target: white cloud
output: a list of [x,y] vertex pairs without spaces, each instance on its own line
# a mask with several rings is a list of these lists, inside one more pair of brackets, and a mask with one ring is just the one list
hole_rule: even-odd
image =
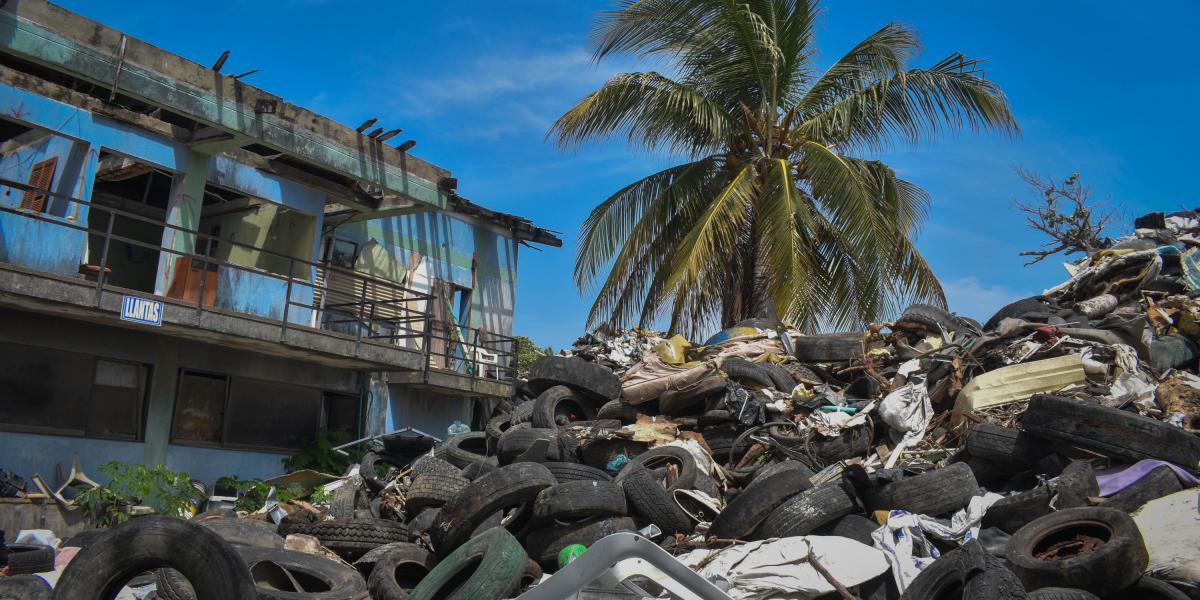
[[958,314],[984,321],[991,317],[999,308],[1014,301],[1033,295],[1037,292],[1015,290],[1003,285],[988,285],[971,276],[943,282],[943,286],[950,309]]

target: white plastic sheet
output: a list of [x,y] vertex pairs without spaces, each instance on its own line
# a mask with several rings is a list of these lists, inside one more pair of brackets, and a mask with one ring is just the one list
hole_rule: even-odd
[[993,492],[971,498],[967,507],[956,512],[949,521],[899,510],[891,511],[885,524],[871,534],[876,547],[882,550],[890,566],[899,591],[903,592],[922,571],[940,557],[940,553],[930,540],[928,536],[947,541],[967,542],[978,537],[980,523],[988,507],[1004,497]]
[[877,412],[885,423],[892,429],[903,436],[890,455],[886,464],[886,468],[891,468],[907,448],[921,440],[934,413],[924,379],[916,374],[917,360],[907,362],[899,368],[899,374],[907,378],[908,383],[890,392],[879,405]]
[[850,587],[872,580],[888,570],[888,562],[881,551],[848,538],[833,536],[799,536],[752,542],[716,550],[695,550],[678,558],[685,564],[719,587],[728,587],[728,594],[736,600],[797,599],[815,598],[836,590],[807,560],[811,553],[840,584]]

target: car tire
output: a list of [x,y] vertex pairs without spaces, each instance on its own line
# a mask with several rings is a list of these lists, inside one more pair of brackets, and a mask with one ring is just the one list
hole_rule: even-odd
[[854,501],[841,485],[835,483],[816,486],[793,496],[772,511],[756,530],[756,537],[760,539],[789,537],[807,535],[819,527],[855,511],[856,507]]
[[81,550],[64,570],[55,587],[55,596],[75,600],[104,600],[115,597],[129,579],[141,573],[158,568],[167,568],[179,571],[201,598],[220,598],[230,600],[255,600],[257,593],[249,568],[234,547],[215,533],[200,526],[178,518],[152,515],[133,519],[111,529],[108,534]]
[[1006,464],[1026,466],[1033,464],[1051,452],[1048,447],[1039,439],[1015,428],[1010,428],[988,423],[980,423],[971,430],[966,442],[967,452],[971,456]]
[[769,373],[760,365],[751,362],[741,357],[731,357],[724,359],[721,363],[720,368],[728,378],[744,385],[750,384],[763,389],[774,389],[774,383]]
[[[1014,571],[1029,589],[1038,589],[1044,587],[1068,587],[1086,590],[1099,595],[1109,595],[1115,590],[1122,590],[1136,582],[1146,568],[1148,557],[1141,534],[1132,519],[1123,512],[1101,507],[1088,507],[1062,510],[1036,519],[1018,530],[1010,539],[1005,557]],[[1084,536],[1103,540],[1102,545],[1090,551],[1060,558],[1048,557],[1044,554],[1058,542],[1071,539],[1070,536]]]
[[416,544],[392,544],[380,551],[367,579],[367,586],[371,600],[406,600],[411,592],[437,565],[437,558]]
[[1053,440],[1060,440],[1105,454],[1137,460],[1156,459],[1174,463],[1190,470],[1200,469],[1200,437],[1164,422],[1129,412],[1085,401],[1043,394],[1033,396],[1022,420],[1024,429],[1037,436]]
[[944,554],[918,574],[901,596],[899,600],[926,600],[940,598],[960,598],[964,600],[1014,600],[1027,598],[1024,589],[1015,575],[1007,569],[1002,560],[989,556],[977,542],[970,542],[958,548]]
[[1029,600],[1101,600],[1098,596],[1084,590],[1056,587],[1038,589],[1028,595]]
[[592,400],[588,399],[577,393],[569,387],[560,385],[549,388],[540,394],[535,401],[530,421],[532,427],[554,430],[562,426],[568,426],[572,421],[570,414],[576,415],[574,421],[590,421],[596,417],[596,409]]
[[897,326],[915,328],[930,334],[936,334],[941,335],[942,331],[949,333],[956,331],[959,327],[959,322],[952,314],[941,308],[926,304],[914,304],[907,307],[896,322]]
[[546,467],[560,484],[572,481],[612,481],[612,477],[605,471],[588,465],[568,462],[548,462],[542,464]]
[[868,546],[874,546],[872,534],[881,527],[875,521],[857,514],[849,514],[818,529],[817,534],[843,537],[852,539]]
[[407,600],[469,600],[499,598],[508,598],[519,584],[526,567],[527,555],[519,542],[504,527],[494,527],[467,541],[441,560],[436,565],[407,596]]
[[620,486],[612,482],[594,481],[572,481],[559,484],[543,489],[538,495],[533,505],[533,523],[543,523],[558,520],[571,520],[587,517],[612,517],[627,516],[628,508],[624,492]]
[[708,476],[700,473],[695,459],[688,450],[677,446],[662,446],[645,452],[630,460],[614,480],[619,485],[635,467],[642,467],[653,469],[668,464],[675,464],[678,468],[678,475],[670,490],[681,489],[695,489],[699,478]]
[[1094,470],[1088,462],[1081,460],[1075,460],[1070,463],[1058,477],[1056,509],[1061,509],[1089,506],[1089,499],[1099,496],[1099,489]]
[[439,508],[451,500],[471,483],[467,478],[459,476],[448,476],[436,474],[425,474],[414,478],[405,496],[405,509],[415,514],[427,508]]
[[712,522],[708,535],[723,539],[740,539],[750,534],[767,518],[770,513],[786,500],[812,487],[809,477],[801,470],[793,469],[784,469],[765,477],[756,478],[755,482],[733,498]]
[[552,474],[542,464],[521,462],[502,467],[471,483],[442,508],[430,533],[434,549],[440,556],[445,556],[464,543],[481,524],[495,513],[521,505],[531,505],[542,490],[556,484]]
[[377,465],[389,465],[389,474],[394,469],[399,469],[406,464],[385,454],[371,451],[364,454],[360,464],[359,473],[365,484],[372,490],[377,492],[383,489],[392,477],[388,475],[380,476],[377,469]]
[[1050,505],[1054,492],[1049,486],[1041,486],[1036,488],[1005,497],[995,503],[987,509],[981,523],[983,527],[995,527],[1009,534],[1013,534],[1027,524],[1038,518],[1051,513],[1053,509]]
[[530,368],[529,375],[529,386],[535,392],[539,394],[556,385],[565,385],[602,401],[616,400],[621,394],[621,384],[616,374],[604,366],[586,361],[577,357],[545,356],[538,358]]
[[1178,477],[1169,466],[1164,465],[1154,469],[1137,481],[1106,499],[1101,506],[1130,513],[1138,509],[1149,501],[1169,495],[1183,489]]
[[874,510],[888,510],[899,509],[915,514],[934,516],[949,514],[966,506],[972,497],[978,494],[979,487],[969,467],[962,463],[957,463],[885,485],[868,493],[869,502]]
[[690,533],[695,527],[691,519],[675,500],[672,492],[662,486],[650,470],[640,465],[634,465],[622,472],[625,476],[621,482],[621,486],[628,500],[628,505],[631,512],[640,515],[659,527],[665,534]]
[[479,462],[494,461],[493,457],[488,456],[487,434],[483,432],[469,432],[451,437],[446,444],[446,457],[448,461],[460,469]]
[[257,585],[257,600],[359,600],[367,591],[367,584],[361,574],[351,566],[321,556],[298,551],[258,548],[243,546],[237,550],[253,574],[257,572],[260,564],[269,564],[288,571],[286,582],[319,588],[319,591],[298,590],[294,591],[283,591],[272,585]]
[[639,412],[637,408],[618,399],[609,401],[601,405],[596,414],[596,419],[611,420],[618,420],[625,424],[630,424],[635,422]]
[[52,600],[52,587],[43,579],[33,575],[13,575],[5,577],[0,577],[0,600]]
[[268,522],[249,519],[234,518],[236,519],[213,519],[201,522],[200,526],[214,532],[227,541],[235,546],[244,546],[277,549],[283,549],[284,539],[276,533],[276,526]]
[[18,543],[6,545],[10,553],[8,559],[9,573],[13,575],[22,575],[49,572],[54,570],[55,551],[53,547],[45,545]]

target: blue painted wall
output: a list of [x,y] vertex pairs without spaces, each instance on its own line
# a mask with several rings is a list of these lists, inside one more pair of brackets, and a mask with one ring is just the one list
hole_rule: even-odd
[[[86,252],[86,233],[50,222],[42,221],[3,211],[0,215],[0,258],[6,261],[66,276],[75,276]],[[48,135],[30,144],[17,149],[0,158],[0,178],[28,183],[31,170],[37,163],[53,158],[57,161],[50,189],[54,192],[75,197],[90,196],[91,184],[87,185],[87,194],[80,194],[81,176],[85,170],[91,173],[87,144],[54,135]],[[87,206],[60,198],[48,198],[43,217],[71,224],[87,224]],[[0,204],[10,208],[19,208],[25,191],[0,185]]]

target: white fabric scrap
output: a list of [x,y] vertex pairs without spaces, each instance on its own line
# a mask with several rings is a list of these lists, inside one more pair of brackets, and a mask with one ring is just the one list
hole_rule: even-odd
[[1109,399],[1115,399],[1129,396],[1132,402],[1145,411],[1161,412],[1156,403],[1157,386],[1144,380],[1141,376],[1132,372],[1125,372],[1116,378],[1110,388]]
[[969,542],[978,536],[980,523],[987,509],[1002,498],[1001,494],[989,493],[971,498],[967,507],[956,512],[949,521],[899,510],[890,511],[887,522],[872,533],[875,546],[882,550],[890,566],[899,591],[903,593],[920,572],[940,557],[940,553],[927,536],[931,536],[944,541]]
[[888,561],[880,550],[845,537],[835,536],[798,536],[751,542],[716,550],[695,550],[678,558],[682,562],[719,587],[728,587],[728,594],[736,600],[797,599],[811,599],[836,590],[807,560],[811,553],[841,585],[852,587],[868,581],[888,571]]
[[934,414],[928,392],[923,379],[914,377],[910,382],[888,394],[879,405],[877,411],[884,422],[892,429],[902,435],[901,440],[893,450],[886,464],[886,468],[892,468],[905,449],[919,442],[923,437],[926,429]]

